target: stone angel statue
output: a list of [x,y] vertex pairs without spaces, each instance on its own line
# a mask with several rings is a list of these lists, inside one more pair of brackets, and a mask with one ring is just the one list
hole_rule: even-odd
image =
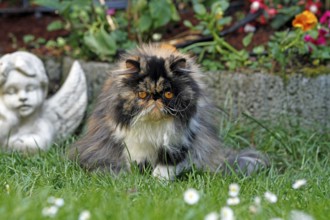
[[42,150],[48,150],[54,141],[65,137],[73,132],[82,121],[87,105],[87,85],[84,73],[79,63],[75,61],[65,82],[56,94],[47,99],[48,85],[48,78],[42,61],[36,56],[30,53],[20,51],[5,55],[0,58],[0,148],[11,151],[15,150],[24,152],[33,153]]

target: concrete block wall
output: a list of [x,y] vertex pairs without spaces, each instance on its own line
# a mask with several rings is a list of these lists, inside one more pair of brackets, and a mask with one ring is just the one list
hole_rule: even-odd
[[[292,75],[285,80],[279,76],[261,72],[251,73],[247,74],[235,72],[205,72],[204,79],[208,92],[218,107],[223,109],[229,113],[233,118],[239,117],[244,113],[248,114],[257,119],[276,120],[281,116],[287,117],[290,124],[302,124],[310,127],[317,126],[327,130],[330,129],[330,69],[328,74],[312,78],[306,77],[298,73]],[[107,76],[114,67],[114,64],[103,63],[99,62],[90,62],[80,61],[87,77],[89,88],[88,92],[90,104],[96,99]],[[61,60],[48,59],[44,60],[45,65],[51,80],[50,91],[55,92],[58,87],[59,82],[63,82],[72,64],[73,60],[69,58],[65,58]]]

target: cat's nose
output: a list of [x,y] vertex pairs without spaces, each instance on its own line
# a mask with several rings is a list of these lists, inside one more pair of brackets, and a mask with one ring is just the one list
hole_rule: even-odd
[[158,94],[153,94],[152,97],[154,101],[155,99],[155,101],[161,98],[162,97]]

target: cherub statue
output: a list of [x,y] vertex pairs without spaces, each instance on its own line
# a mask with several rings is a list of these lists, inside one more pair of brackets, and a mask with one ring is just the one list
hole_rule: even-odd
[[75,61],[65,82],[59,91],[49,99],[46,99],[48,90],[48,80],[43,63],[39,58],[32,54],[27,52],[16,52],[2,56],[0,59],[0,147],[9,150],[15,150],[32,153],[41,150],[48,150],[54,140],[63,138],[73,132],[81,122],[87,105],[87,85],[85,76],[81,67],[77,61]]

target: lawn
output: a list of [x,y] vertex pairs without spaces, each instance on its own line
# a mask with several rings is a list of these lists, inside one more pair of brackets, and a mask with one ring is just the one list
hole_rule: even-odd
[[[66,159],[65,153],[74,138],[69,139],[60,144],[56,145],[48,152],[29,157],[17,154],[0,154],[0,219],[14,220],[19,219],[78,219],[81,212],[88,210],[91,217],[86,219],[192,219],[202,219],[211,212],[220,212],[221,208],[226,206],[226,202],[229,197],[228,188],[231,183],[237,183],[240,187],[239,198],[240,204],[230,206],[237,220],[242,219],[258,219],[262,220],[275,218],[290,219],[293,210],[301,211],[311,216],[316,220],[328,220],[330,216],[330,134],[319,131],[312,131],[297,127],[286,128],[252,120],[244,123],[240,121],[221,123],[221,135],[227,144],[239,148],[248,145],[257,146],[262,152],[267,152],[272,161],[272,166],[267,170],[249,177],[235,176],[221,176],[220,174],[204,173],[195,170],[172,182],[159,181],[148,175],[143,175],[134,170],[129,174],[125,174],[115,178],[107,174],[86,172],[73,162]],[[182,196],[189,187],[198,190],[199,199],[197,203],[192,205],[187,204]],[[60,198],[57,211],[53,217],[45,216],[47,207],[52,207],[51,197]],[[293,189],[291,184],[300,179],[305,179],[308,183],[297,189]],[[276,195],[277,201],[273,203],[269,202],[264,196],[265,192],[270,192]],[[258,209],[250,210],[256,196],[262,198],[259,206],[253,205]]]

